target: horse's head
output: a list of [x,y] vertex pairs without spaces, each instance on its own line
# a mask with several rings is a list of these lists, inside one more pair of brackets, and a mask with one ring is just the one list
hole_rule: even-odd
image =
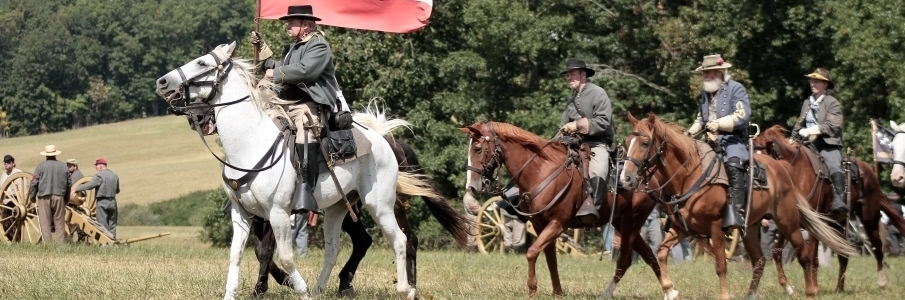
[[665,142],[658,141],[654,131],[654,125],[657,121],[656,116],[651,112],[647,118],[637,120],[630,112],[626,114],[633,127],[632,133],[626,137],[626,144],[629,148],[626,152],[626,162],[619,179],[622,186],[628,189],[633,190],[637,188],[640,183],[648,181],[653,174],[653,170],[662,162],[662,152],[665,146]]
[[233,66],[232,58],[237,42],[233,43],[220,45],[208,53],[191,61],[184,65],[169,72],[157,80],[156,93],[165,99],[173,113],[186,115],[193,129],[200,130],[209,135],[215,132],[214,108],[216,103],[211,103],[221,88],[222,81],[226,78]]
[[893,121],[890,121],[891,129],[895,131],[895,135],[891,143],[893,150],[893,168],[890,174],[892,184],[896,187],[901,187],[905,186],[905,124],[897,124]]
[[[466,187],[467,194],[473,195],[479,191],[485,191],[485,189],[492,189],[491,185],[498,182],[497,178],[498,174],[497,170],[503,165],[502,152],[499,139],[493,129],[493,122],[480,122],[458,129],[470,137],[467,150],[468,162],[468,171]],[[499,191],[486,191],[493,193]]]
[[788,131],[780,125],[774,125],[766,130],[761,134],[756,136],[753,141],[754,149],[758,151],[764,151],[769,155],[776,159],[782,159],[784,150],[792,146],[787,141],[786,135]]

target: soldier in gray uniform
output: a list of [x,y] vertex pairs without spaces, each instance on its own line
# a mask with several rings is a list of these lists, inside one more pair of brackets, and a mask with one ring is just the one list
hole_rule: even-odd
[[[582,216],[592,217],[595,221],[598,217],[598,209],[606,196],[609,162],[609,146],[614,142],[614,130],[612,126],[612,112],[611,101],[604,89],[587,80],[596,73],[593,69],[588,68],[584,61],[574,58],[567,60],[566,69],[561,74],[565,75],[572,91],[572,95],[561,117],[560,131],[566,134],[577,134],[582,137],[582,142],[589,146],[591,153],[589,165],[589,182],[592,190],[589,198],[582,204],[577,214],[579,218],[586,219]],[[582,223],[594,222],[591,220],[582,220]]]
[[694,71],[703,73],[703,87],[701,97],[701,106],[695,121],[685,134],[696,136],[706,131],[708,139],[718,145],[718,151],[722,151],[722,155],[729,181],[728,200],[723,210],[723,219],[722,228],[727,231],[733,228],[740,228],[746,223],[740,211],[746,208],[748,188],[748,178],[746,169],[749,159],[749,154],[746,144],[748,136],[748,125],[751,112],[748,96],[746,90],[739,82],[732,80],[728,70],[732,65],[722,60],[720,54],[704,56],[702,65]]
[[70,182],[70,186],[76,182],[84,177],[80,170],[79,171],[78,163],[76,159],[68,159],[66,162],[68,169]]
[[38,205],[38,216],[41,229],[42,240],[46,243],[63,243],[65,240],[65,232],[67,224],[64,221],[66,204],[64,200],[64,196],[69,188],[68,181],[68,173],[65,164],[56,160],[56,156],[63,153],[56,149],[54,145],[47,145],[44,150],[40,154],[46,156],[46,160],[37,165],[31,184],[30,198],[36,198]]
[[799,141],[808,139],[816,149],[827,167],[834,190],[831,208],[831,214],[844,214],[848,211],[848,207],[844,200],[845,176],[841,168],[842,164],[841,150],[842,146],[842,134],[843,116],[840,103],[834,96],[833,90],[834,86],[828,70],[818,67],[814,72],[805,76],[809,79],[809,85],[812,95],[804,100],[799,117],[792,130],[792,141]]
[[[112,234],[115,240],[116,235],[117,207],[115,195],[120,192],[119,180],[118,176],[108,169],[106,159],[100,158],[95,161],[96,173],[90,182],[80,185],[75,192],[87,191],[86,190],[97,188],[96,194],[97,206],[97,220],[103,226]],[[74,198],[74,195],[69,196]]]
[[[287,34],[295,41],[285,51],[284,57],[280,60],[273,59],[273,52],[266,43],[262,41],[257,32],[252,32],[252,43],[261,47],[258,57],[265,71],[264,79],[271,79],[276,93],[282,100],[291,101],[287,108],[289,114],[298,130],[296,141],[296,149],[299,158],[309,158],[320,157],[320,136],[313,135],[324,127],[327,115],[336,111],[338,84],[335,78],[332,51],[322,32],[318,31],[316,21],[322,20],[314,15],[311,5],[289,6],[287,15],[279,18],[286,21]],[[316,161],[308,162],[303,161],[301,181],[293,196],[293,211],[317,211],[318,207],[313,195],[314,185],[318,175]],[[314,124],[308,124],[306,113],[312,114]]]

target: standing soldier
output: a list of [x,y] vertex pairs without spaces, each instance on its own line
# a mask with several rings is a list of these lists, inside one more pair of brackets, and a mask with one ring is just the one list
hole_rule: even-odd
[[722,60],[720,54],[704,56],[702,65],[694,71],[703,72],[703,82],[700,107],[696,120],[685,134],[695,136],[706,130],[709,139],[718,145],[716,150],[722,152],[722,156],[729,182],[728,201],[722,212],[723,218],[722,229],[726,231],[744,226],[745,221],[739,211],[746,208],[748,189],[748,178],[746,170],[746,166],[749,160],[749,154],[746,144],[748,137],[748,124],[751,113],[748,95],[745,88],[738,82],[731,79],[728,69],[732,65]]
[[64,196],[69,187],[68,184],[68,173],[65,164],[56,160],[56,156],[62,153],[52,145],[47,145],[44,150],[40,154],[46,156],[46,160],[40,163],[35,170],[31,185],[30,198],[37,198],[38,208],[38,216],[40,225],[42,240],[46,243],[63,243],[65,239],[65,205]]
[[[120,191],[119,180],[118,176],[108,169],[106,159],[100,158],[95,161],[96,171],[94,178],[89,182],[81,185],[76,189],[76,192],[97,188],[96,194],[97,206],[97,221],[111,233],[114,240],[116,236],[117,206],[115,197]],[[76,198],[74,194],[69,197]]]

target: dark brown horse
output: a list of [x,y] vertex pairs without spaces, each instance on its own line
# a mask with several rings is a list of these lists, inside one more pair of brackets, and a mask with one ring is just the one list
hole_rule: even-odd
[[[566,147],[561,143],[544,139],[532,133],[509,124],[496,122],[483,122],[459,129],[470,136],[468,152],[469,170],[467,189],[474,191],[482,191],[482,181],[499,181],[492,174],[503,166],[515,179],[516,184],[521,191],[531,191],[527,200],[524,193],[516,208],[525,213],[539,234],[527,251],[529,297],[537,294],[536,262],[541,250],[545,255],[553,288],[553,295],[563,295],[558,272],[555,244],[555,239],[575,221],[575,216],[586,195],[579,169],[570,162]],[[583,224],[583,226],[600,226],[609,221],[611,210],[615,204],[613,226],[622,234],[621,249],[634,249],[652,269],[656,277],[660,277],[660,269],[651,250],[641,238],[640,229],[656,203],[643,193],[619,189],[618,196],[614,199],[613,193],[608,193],[599,210],[600,218],[593,224]],[[616,272],[611,282],[600,296],[608,299],[631,264],[631,251],[621,251],[618,259]]]
[[[681,127],[663,122],[651,113],[648,118],[637,120],[629,113],[628,118],[635,129],[625,142],[628,147],[626,165],[620,178],[623,185],[631,187],[655,178],[662,182],[665,194],[675,195],[671,202],[679,213],[670,215],[672,226],[657,252],[663,274],[661,283],[666,299],[675,299],[679,294],[669,276],[666,262],[669,250],[681,239],[689,235],[710,237],[714,249],[724,249],[725,237],[721,227],[721,211],[727,200],[727,185],[712,182],[712,170],[724,167],[718,156],[708,162],[700,157],[698,142],[684,135]],[[806,200],[793,185],[788,163],[776,160],[766,155],[755,155],[756,161],[764,165],[767,179],[766,187],[753,190],[749,205],[747,225],[753,225],[766,215],[771,215],[783,235],[790,239],[798,254],[799,263],[806,270],[816,266],[799,229],[802,225],[810,231],[811,235],[842,255],[856,255],[856,250],[824,223],[822,216],[810,208]],[[758,231],[754,230],[742,238],[754,270],[747,294],[749,298],[755,297],[765,262],[760,248]],[[727,264],[725,251],[713,251],[722,299],[729,299],[728,282],[726,278]],[[816,295],[818,281],[810,272],[804,272],[808,298]]]
[[[276,282],[285,285],[288,274],[278,267],[272,259],[276,242],[269,224],[266,220],[255,218],[252,224],[258,243],[255,249],[256,256],[260,264],[257,282],[253,291],[254,297],[264,294],[268,288],[268,274],[272,275]],[[373,241],[362,222],[356,222],[347,214],[342,223],[342,230],[350,236],[352,243],[352,254],[339,273],[339,284],[338,291],[340,295],[349,296],[354,295],[354,290],[351,284],[360,262],[366,254]],[[471,226],[471,222],[452,208],[445,199],[438,197],[430,197],[422,196],[428,209],[438,222],[449,232],[461,247],[466,244]],[[416,268],[418,241],[416,234],[412,229],[406,215],[406,206],[412,195],[398,195],[394,211],[398,224],[407,237],[406,244],[406,271],[409,283],[412,287],[416,286]],[[415,172],[422,172],[423,170],[413,149],[407,144],[400,140],[385,136],[393,151],[399,164],[400,171]],[[357,193],[352,195],[357,199]]]
[[[882,249],[878,249],[882,240],[879,230],[881,211],[885,212],[896,227],[900,230],[905,230],[905,218],[895,211],[881,189],[879,177],[867,163],[856,159],[855,163],[861,176],[853,176],[849,184],[850,212],[859,217],[873,248],[873,254],[877,262],[878,284],[881,289],[887,285],[883,262],[884,256]],[[799,190],[806,195],[811,207],[824,214],[829,213],[832,197],[832,187],[825,173],[818,177],[807,151],[811,151],[810,155],[817,156],[814,152],[798,144],[790,144],[787,138],[787,130],[778,124],[765,131],[754,140],[755,147],[775,158],[789,162],[794,171],[795,181]],[[780,284],[791,294],[793,289],[789,286],[782,267],[781,251],[784,241],[781,237],[774,247],[773,256],[777,269]],[[840,255],[838,258],[840,263],[836,291],[840,292],[844,291],[845,274],[849,258]],[[846,220],[837,220],[829,225],[842,233]],[[806,246],[815,251],[817,244],[811,243]],[[817,268],[810,271],[816,276]],[[812,260],[817,258],[813,255]]]

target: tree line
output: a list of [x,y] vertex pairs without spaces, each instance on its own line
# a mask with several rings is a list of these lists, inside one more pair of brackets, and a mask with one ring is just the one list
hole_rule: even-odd
[[[338,79],[353,108],[361,108],[377,96],[391,115],[411,121],[416,127],[402,136],[417,149],[423,163],[446,195],[458,196],[465,181],[465,136],[455,129],[482,120],[506,121],[546,137],[553,135],[570,91],[560,72],[567,57],[579,57],[593,64],[598,72],[593,81],[608,91],[613,102],[618,141],[629,131],[625,112],[641,115],[651,112],[686,125],[694,116],[699,99],[701,77],[692,71],[706,54],[720,54],[733,65],[732,76],[747,88],[753,111],[752,120],[763,128],[775,124],[790,126],[809,92],[805,75],[820,66],[831,70],[845,116],[844,140],[860,158],[870,161],[869,118],[901,120],[905,99],[905,68],[902,64],[905,12],[901,1],[882,0],[742,1],[716,0],[678,1],[580,0],[453,0],[436,2],[428,27],[417,32],[401,35],[323,27],[334,52]],[[167,113],[163,101],[153,93],[155,78],[222,43],[240,40],[239,56],[252,57],[247,33],[253,28],[254,0],[149,1],[13,1],[0,1],[0,59],[7,68],[0,69],[0,92],[6,132],[12,136],[30,135]],[[275,49],[288,42],[282,22],[261,20],[261,33]]]

